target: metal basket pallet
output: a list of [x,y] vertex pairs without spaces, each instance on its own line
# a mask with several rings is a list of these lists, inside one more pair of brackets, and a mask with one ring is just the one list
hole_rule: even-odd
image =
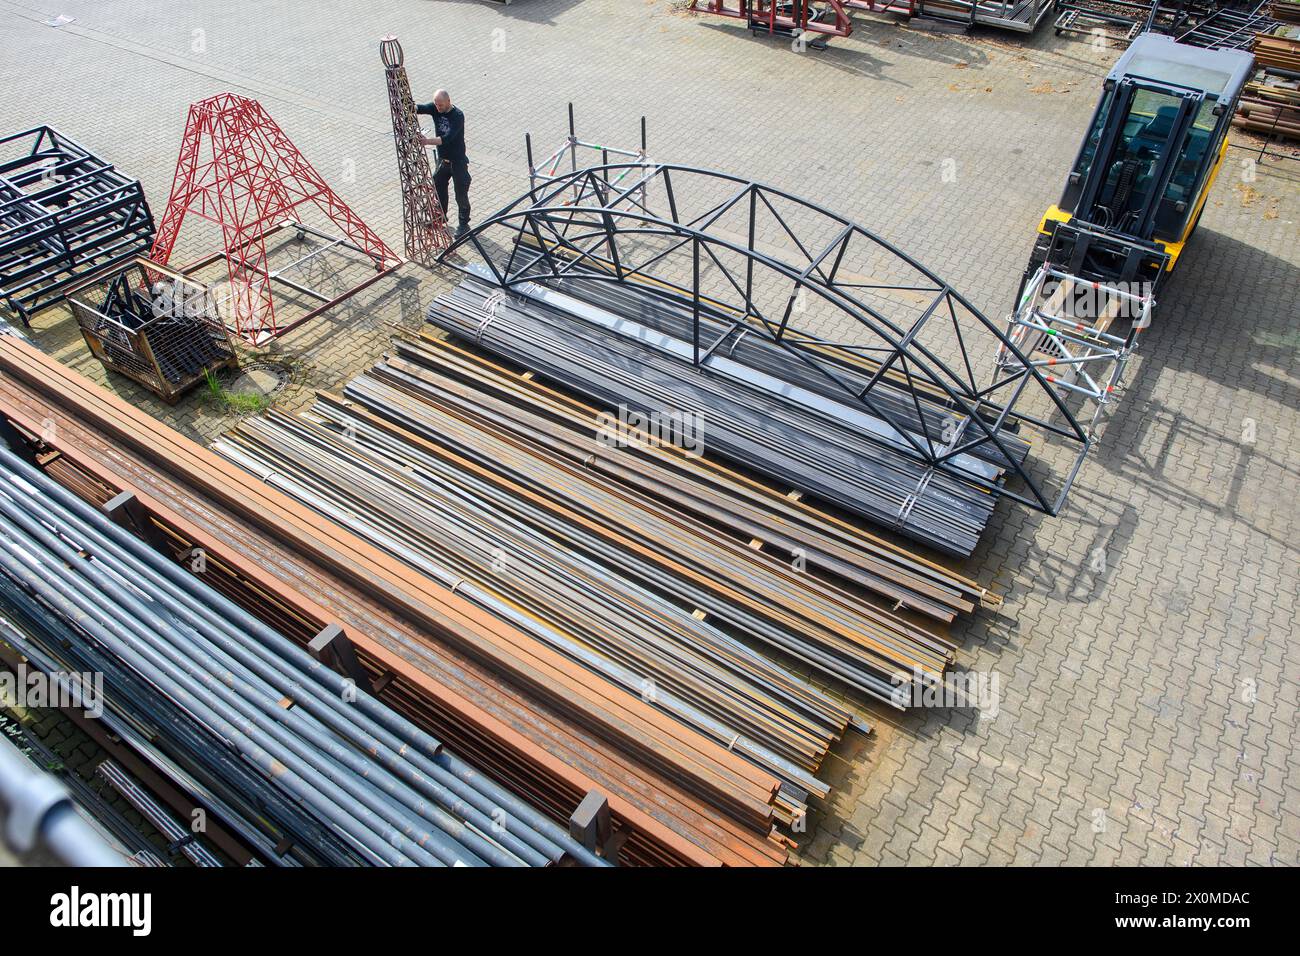
[[171,405],[210,373],[226,368],[238,368],[238,360],[214,300],[205,286],[144,257],[136,257],[123,268],[100,274],[69,290],[69,302],[89,349],[107,369],[127,376]]

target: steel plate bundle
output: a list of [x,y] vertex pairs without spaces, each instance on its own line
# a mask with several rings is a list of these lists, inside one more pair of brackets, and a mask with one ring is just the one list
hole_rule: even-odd
[[[611,410],[622,406],[644,415],[687,414],[702,422],[707,449],[791,487],[808,492],[950,554],[968,556],[976,546],[996,504],[994,495],[896,451],[904,439],[878,419],[762,370],[731,359],[721,347],[702,369],[691,364],[691,344],[641,320],[654,314],[649,303],[636,312],[617,299],[585,302],[538,286],[517,286],[522,295],[503,296],[484,283],[471,278],[430,305],[428,321],[562,384]],[[1000,481],[1001,466],[967,453],[951,464],[985,481]],[[928,401],[926,396],[910,392],[910,402]],[[626,288],[619,297],[636,294]]]
[[0,139],[0,299],[28,325],[34,312],[62,300],[68,287],[83,277],[110,268],[148,250],[153,239],[154,223],[140,183],[121,174],[111,165],[49,127],[40,127]]
[[602,863],[541,814],[443,749],[441,745],[277,633],[7,450],[0,449],[0,605],[27,652],[55,671],[104,673],[107,709],[121,722],[153,727],[152,745],[222,795],[234,826],[256,846],[283,842],[303,862],[391,865],[549,865],[565,857],[592,864]]

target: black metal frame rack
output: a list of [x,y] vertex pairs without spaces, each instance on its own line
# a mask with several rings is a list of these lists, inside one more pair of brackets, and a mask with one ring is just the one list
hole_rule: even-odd
[[33,314],[64,299],[68,288],[87,275],[112,267],[148,250],[153,240],[155,224],[139,182],[123,175],[113,165],[46,125],[0,138],[0,301],[29,327]]

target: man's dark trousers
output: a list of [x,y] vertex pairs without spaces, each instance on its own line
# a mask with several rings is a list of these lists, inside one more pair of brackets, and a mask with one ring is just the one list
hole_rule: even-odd
[[448,196],[448,179],[453,182],[458,215],[459,226],[467,229],[470,219],[469,189],[471,181],[467,158],[458,158],[442,162],[434,178],[435,188],[444,213],[449,215]]

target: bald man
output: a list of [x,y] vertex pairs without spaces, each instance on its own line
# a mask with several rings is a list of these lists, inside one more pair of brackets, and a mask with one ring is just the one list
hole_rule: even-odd
[[469,187],[471,182],[465,144],[463,112],[453,106],[447,90],[438,89],[431,103],[417,106],[417,114],[432,116],[436,134],[431,137],[420,136],[424,144],[438,147],[439,162],[434,178],[436,191],[444,213],[449,214],[448,197],[448,179],[454,184],[459,223],[455,234],[458,239],[468,231],[470,219]]

